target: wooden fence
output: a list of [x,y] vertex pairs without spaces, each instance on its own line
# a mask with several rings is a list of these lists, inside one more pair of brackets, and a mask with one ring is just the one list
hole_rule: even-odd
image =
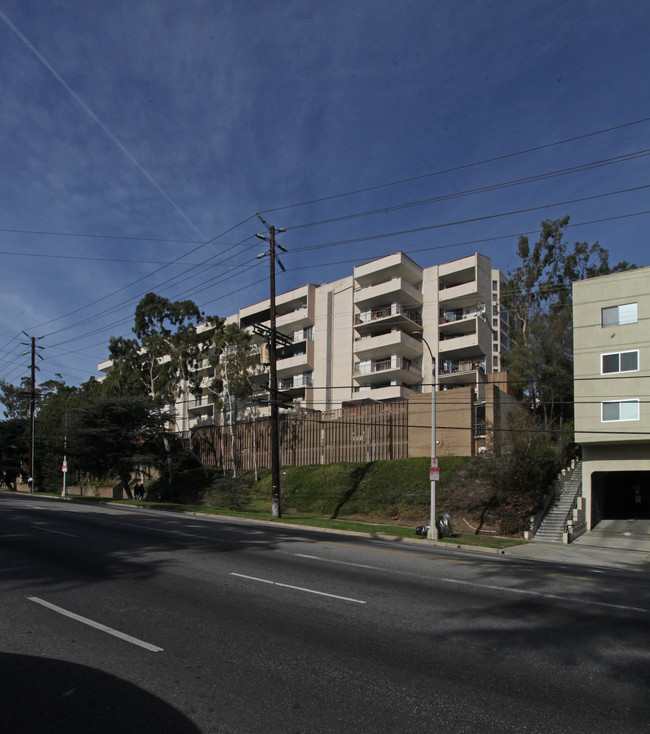
[[[326,412],[312,412],[285,414],[280,416],[280,460],[282,465],[294,466],[343,462],[366,462],[384,459],[406,458],[408,454],[408,400],[386,403],[359,405]],[[234,428],[234,455],[237,469],[248,470],[270,466],[270,417],[238,422]],[[232,442],[230,426],[201,426],[193,429],[187,441],[189,447],[205,464],[232,469]]]

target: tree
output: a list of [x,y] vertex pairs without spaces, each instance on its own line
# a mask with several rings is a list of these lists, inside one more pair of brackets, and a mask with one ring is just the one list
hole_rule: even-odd
[[190,368],[196,366],[201,350],[202,336],[196,328],[203,320],[214,326],[220,325],[218,317],[207,319],[192,301],[172,301],[152,293],[147,293],[136,307],[133,331],[136,339],[110,338],[109,353],[114,366],[106,382],[107,390],[122,394],[140,393],[144,387],[150,396],[170,401],[175,398],[182,380],[192,385],[195,378]]
[[20,418],[11,418],[0,422],[0,479],[15,491],[15,478],[21,474],[24,460],[28,452],[28,426],[25,420]]
[[80,468],[95,476],[104,478],[116,476],[120,479],[128,497],[133,498],[129,485],[132,473],[144,465],[156,465],[163,457],[161,437],[165,435],[165,414],[160,405],[147,396],[104,397],[87,400],[69,415],[68,429],[70,452],[74,455]]
[[624,261],[610,267],[608,251],[596,243],[576,242],[571,250],[564,239],[569,220],[568,216],[561,219],[543,221],[539,240],[532,247],[527,236],[520,237],[517,248],[518,266],[507,273],[507,281],[502,290],[501,305],[511,316],[511,347],[503,353],[503,361],[522,397],[529,405],[532,412],[542,418],[546,428],[572,418],[573,390],[572,316],[572,283],[577,280],[629,269],[635,267]]
[[[223,320],[216,316],[206,317],[192,301],[172,301],[152,293],[147,293],[136,307],[133,331],[135,339],[111,338],[109,348],[113,368],[104,383],[105,395],[141,395],[143,390],[153,399],[171,403],[186,390],[193,395],[201,392],[202,373],[198,369],[200,359],[214,351],[222,338]],[[169,480],[173,477],[170,436],[165,435],[164,440],[168,456]],[[168,419],[172,419],[174,414],[168,413]]]
[[67,443],[67,438],[69,418],[75,411],[89,402],[102,396],[102,385],[92,377],[78,387],[68,386],[61,382],[57,383],[57,389],[49,392],[44,396],[36,417],[35,442],[36,476],[38,485],[50,488],[58,487],[62,481],[61,470],[63,457],[67,455],[69,468],[68,477],[73,477],[79,473],[79,464]]
[[239,402],[250,396],[253,390],[250,377],[252,369],[259,363],[258,353],[251,346],[250,335],[235,324],[229,324],[214,334],[213,347],[210,351],[210,363],[215,370],[214,377],[207,390],[212,393],[216,407],[229,413],[230,442],[233,477],[236,477],[235,437],[239,411]]
[[30,378],[25,376],[21,380],[20,386],[16,386],[3,380],[0,380],[0,401],[4,406],[4,416],[11,419],[16,418],[28,419],[30,415],[30,399],[31,383]]

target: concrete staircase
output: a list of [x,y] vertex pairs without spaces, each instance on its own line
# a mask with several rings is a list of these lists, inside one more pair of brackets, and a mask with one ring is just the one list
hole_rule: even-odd
[[576,496],[580,493],[582,482],[581,462],[577,462],[571,478],[565,482],[561,492],[551,504],[535,535],[535,540],[550,542],[563,542],[563,536],[567,520],[571,518],[575,504]]

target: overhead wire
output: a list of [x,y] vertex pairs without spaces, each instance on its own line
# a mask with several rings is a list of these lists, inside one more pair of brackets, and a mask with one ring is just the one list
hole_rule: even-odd
[[[347,192],[305,202],[264,210],[264,213],[279,211],[286,208],[291,208],[343,196],[350,196],[356,193],[361,193],[420,179],[438,175],[442,173],[465,168],[508,158],[538,150],[597,135],[650,121],[650,117],[635,121],[618,125],[555,142],[530,148],[496,157],[454,167],[410,178],[370,187]],[[367,237],[357,238],[330,243],[324,243],[302,248],[293,248],[293,252],[301,252],[324,247],[330,247],[343,245],[387,237],[391,237],[443,227],[466,223],[470,222],[481,221],[485,219],[522,213],[548,207],[564,205],[606,196],[612,196],[616,194],[627,193],[647,188],[647,186],[640,186],[602,194],[550,204],[546,204],[540,207],[535,207],[476,218],[432,225],[428,227],[418,228],[411,230],[403,230],[399,232],[382,233]],[[648,153],[642,150],[635,153],[626,154],[610,159],[604,159],[600,161],[595,161],[555,172],[549,172],[532,177],[494,185],[494,186],[519,185],[530,182],[545,176],[558,175],[563,175],[569,172],[581,172],[581,170],[588,170],[592,167],[607,165],[618,162],[626,162],[626,160],[633,160],[635,156],[640,157]],[[193,252],[211,242],[217,238],[213,238],[201,244],[196,248],[169,263],[165,263],[162,267],[124,287],[104,297],[62,316],[39,325],[31,329],[38,328],[79,312],[85,308],[88,308],[126,289],[135,283],[140,282],[147,277],[154,275],[162,269],[178,262]],[[193,286],[188,292],[194,293],[201,292],[209,287],[210,281],[204,281],[203,283]],[[449,197],[464,195],[471,195],[477,192],[490,189],[490,187],[485,187],[479,189],[447,195]],[[409,206],[416,206],[422,203],[427,203],[428,199],[421,202],[404,202],[395,206],[395,210]],[[357,213],[343,218],[349,218],[357,216],[364,216],[385,211],[384,207],[383,209],[372,210],[368,212]],[[233,227],[225,232],[227,232],[240,226],[254,217],[254,214]],[[302,226],[312,226],[317,223],[306,223],[302,225],[294,225],[296,229]],[[238,288],[235,292],[240,292],[253,285]],[[224,297],[220,296],[207,303],[212,303]],[[212,280],[212,284],[220,281],[218,276]],[[423,251],[436,248],[424,248],[416,251]],[[100,318],[106,315],[106,312],[95,317]],[[621,216],[635,216],[639,214],[623,215]],[[90,319],[86,319],[81,323],[85,323]],[[90,333],[98,333],[98,330],[96,330]],[[74,325],[69,327],[64,328],[74,328]],[[289,268],[292,270],[301,268]],[[165,282],[173,281],[173,278]],[[182,274],[176,277],[180,277],[184,274]],[[455,245],[447,245],[451,247]]]
[[562,145],[645,123],[650,122],[650,116],[636,120],[585,133],[560,140],[534,146],[514,152],[503,154],[464,164],[454,166],[398,180],[321,197],[306,201],[284,205],[261,211],[265,214],[308,205],[368,192],[413,182],[490,163],[504,160]]

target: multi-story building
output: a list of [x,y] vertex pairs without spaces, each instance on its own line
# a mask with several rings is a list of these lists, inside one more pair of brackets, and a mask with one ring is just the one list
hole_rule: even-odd
[[591,528],[604,518],[650,518],[650,405],[648,398],[650,379],[650,268],[641,268],[573,283],[575,414],[575,439],[582,448],[582,495],[585,505],[587,528]]
[[[481,423],[480,402],[489,373],[499,372],[501,349],[507,345],[507,318],[498,306],[503,277],[486,256],[476,254],[423,269],[402,251],[356,266],[351,275],[329,283],[304,285],[276,296],[276,325],[279,336],[277,359],[278,386],[283,400],[293,407],[326,411],[336,409],[356,400],[389,401],[431,391],[433,382],[430,350],[437,360],[436,386],[439,391],[474,386],[479,403],[475,422]],[[249,330],[260,351],[261,370],[253,378],[262,392],[268,388],[268,354],[265,348],[270,324],[270,301],[266,299],[246,307],[225,320]],[[176,425],[179,432],[218,421],[211,397],[206,393],[195,396],[188,393],[179,397],[176,408]],[[206,359],[197,368],[205,371],[206,385],[210,378],[210,364]],[[101,371],[110,371],[110,361],[99,365]],[[257,413],[266,412],[262,404]]]
[[[489,257],[477,254],[430,268],[422,268],[404,253],[398,252],[355,267],[351,276],[317,286],[309,284],[283,294],[276,298],[277,330],[288,344],[278,347],[277,371],[280,391],[298,407],[326,410],[335,409],[355,399],[382,401],[407,398],[415,393],[430,391],[432,382],[431,358],[426,343],[437,358],[437,389],[445,390],[471,385],[483,385],[487,374],[500,370],[500,353],[507,340],[507,320],[500,311],[499,300],[502,277],[499,271],[492,268]],[[244,328],[269,327],[269,302],[268,298],[228,318]],[[262,344],[265,336],[256,337]]]

